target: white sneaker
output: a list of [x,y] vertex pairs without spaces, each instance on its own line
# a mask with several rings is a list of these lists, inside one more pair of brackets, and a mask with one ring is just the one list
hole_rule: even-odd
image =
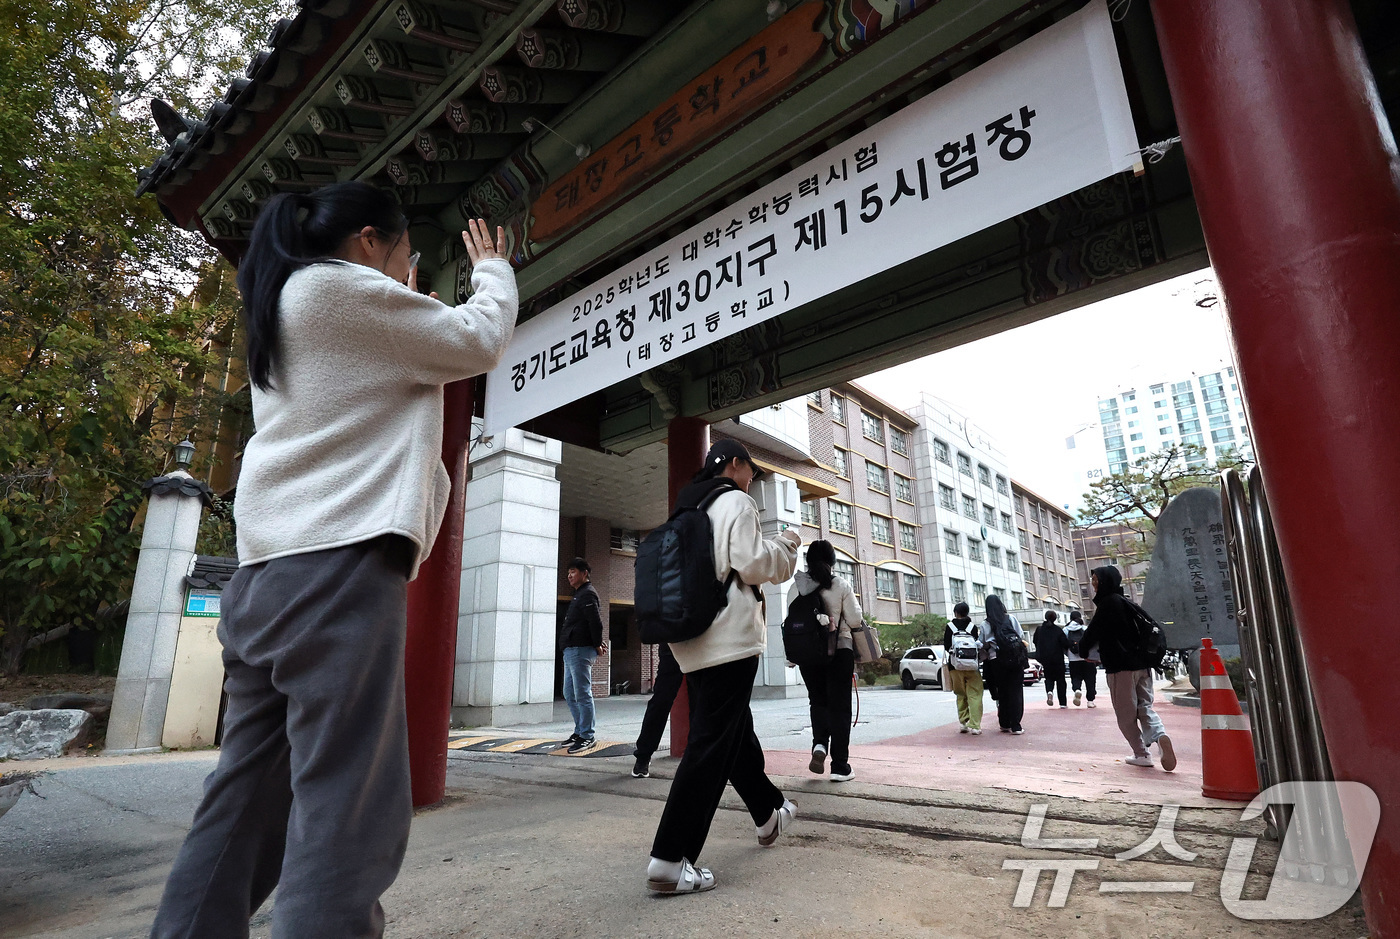
[[1149,756],[1134,756],[1126,759],[1124,762],[1129,765],[1144,767],[1151,767],[1155,765]]
[[1079,691],[1075,691],[1074,696],[1074,705],[1077,707],[1081,705],[1082,694],[1083,693]]
[[1156,742],[1160,749],[1160,763],[1163,770],[1169,772],[1174,770],[1177,764],[1177,760],[1174,749],[1170,736],[1163,734]]
[[972,728],[968,731],[973,735],[981,735],[982,731],[977,728]]
[[1091,700],[1087,702],[1087,707],[1090,708],[1096,708],[1096,705],[1094,701]]
[[960,734],[965,734],[969,733],[970,729],[967,724],[960,724]]

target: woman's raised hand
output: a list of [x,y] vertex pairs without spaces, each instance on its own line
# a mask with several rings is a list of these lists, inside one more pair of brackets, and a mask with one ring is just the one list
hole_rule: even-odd
[[468,223],[468,230],[461,232],[471,262],[474,266],[481,261],[491,259],[505,259],[507,246],[504,228],[498,226],[495,244],[491,238],[488,224],[482,219],[471,219]]

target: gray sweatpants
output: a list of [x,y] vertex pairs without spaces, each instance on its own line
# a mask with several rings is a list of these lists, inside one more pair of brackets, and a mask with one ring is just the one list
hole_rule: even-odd
[[1132,748],[1135,756],[1150,756],[1148,748],[1166,733],[1163,723],[1154,709],[1153,669],[1107,673],[1106,678],[1119,730]]
[[272,935],[276,939],[356,939],[382,936],[384,915],[378,899],[395,879],[405,852],[412,815],[405,710],[404,659],[407,581],[413,545],[400,536],[385,536],[351,546],[286,557],[239,569],[224,591],[219,629],[229,694],[218,766],[205,782],[205,794],[171,872],[151,934],[154,939],[218,939],[248,936],[250,918],[277,886]]

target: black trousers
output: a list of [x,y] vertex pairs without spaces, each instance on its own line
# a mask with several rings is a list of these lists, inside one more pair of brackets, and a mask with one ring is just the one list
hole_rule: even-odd
[[1020,729],[1024,711],[1024,697],[1023,670],[1013,663],[1009,666],[998,659],[989,663],[989,671],[994,677],[999,727],[1009,729]]
[[756,826],[764,825],[785,800],[782,792],[766,777],[763,751],[754,731],[750,699],[760,659],[756,656],[689,673],[686,677],[691,701],[691,724],[688,745],[676,772],[650,854],[663,861],[698,860],[728,780],[745,804]]
[[647,705],[633,755],[638,759],[650,760],[658,748],[661,736],[669,719],[669,715],[682,683],[684,676],[667,644],[661,643],[660,656],[652,696]]
[[1082,684],[1085,689],[1085,696],[1088,701],[1094,701],[1096,697],[1096,686],[1097,668],[1096,663],[1085,661],[1070,661],[1069,665],[1072,687],[1076,692],[1080,690]]
[[809,709],[813,735],[813,747],[820,745],[827,748],[833,766],[846,766],[849,762],[849,745],[851,726],[852,677],[854,673],[854,650],[838,649],[833,655],[815,663],[799,665],[799,670],[809,695]]
[[1042,662],[1046,691],[1048,695],[1057,690],[1058,694],[1058,703],[1062,706],[1067,706],[1067,685],[1064,660],[1047,663]]
[[229,696],[218,765],[205,782],[205,794],[172,868],[152,930],[153,939],[246,939],[250,918],[277,886],[271,933],[277,939],[378,939],[385,928],[379,897],[394,881],[405,853],[412,815],[405,706],[404,656],[407,579],[413,548],[405,537],[387,536],[345,547],[290,556],[239,569],[224,590],[219,628]]

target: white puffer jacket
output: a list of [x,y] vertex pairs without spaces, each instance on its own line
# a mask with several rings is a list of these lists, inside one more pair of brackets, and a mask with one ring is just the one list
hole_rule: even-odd
[[750,587],[768,583],[783,583],[793,576],[800,537],[790,530],[782,532],[778,539],[770,541],[762,537],[757,505],[748,494],[736,489],[716,497],[707,510],[713,529],[713,548],[717,580],[726,580],[731,569],[737,572],[739,578],[729,586],[728,602],[709,629],[696,638],[669,645],[683,673],[688,673],[761,654],[766,648],[766,630],[762,606]]
[[[821,590],[821,598],[825,612],[836,627],[837,636],[836,649],[853,649],[852,628],[863,624],[863,613],[851,585],[843,576],[835,574],[831,587]],[[820,589],[818,583],[804,570],[796,574],[795,585],[799,594],[804,596]]]

